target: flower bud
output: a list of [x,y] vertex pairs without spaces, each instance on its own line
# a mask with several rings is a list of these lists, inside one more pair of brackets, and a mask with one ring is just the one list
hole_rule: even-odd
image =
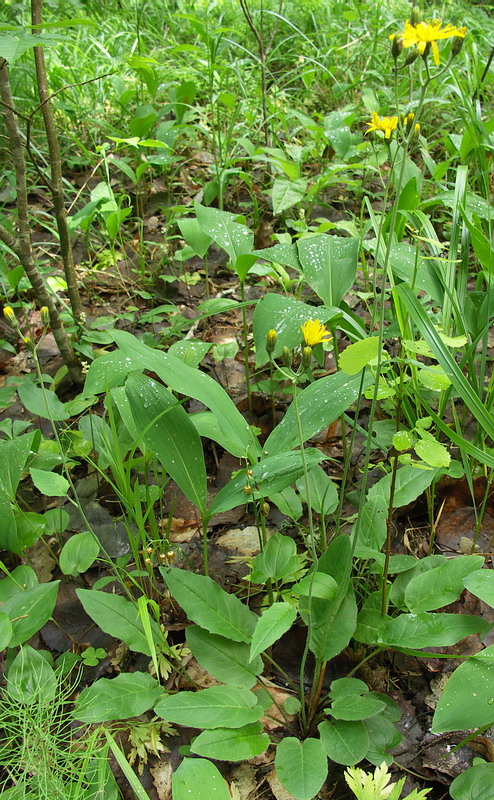
[[283,363],[286,367],[291,368],[293,362],[293,358],[291,350],[288,347],[284,346],[282,352],[282,359]]
[[409,66],[415,62],[415,61],[418,57],[420,53],[417,47],[413,47],[415,48],[410,48],[410,50],[405,59],[404,64],[405,66]]
[[267,502],[263,502],[261,505],[261,512],[263,515],[263,516],[267,517],[270,511],[270,507],[268,503]]
[[34,348],[33,342],[30,336],[24,336],[26,337],[22,337],[23,344],[25,345],[27,349],[31,350],[35,349]]
[[451,57],[453,58],[457,56],[460,52],[463,46],[464,41],[464,37],[460,36],[455,36],[452,43],[451,52]]
[[308,370],[311,366],[312,358],[312,348],[308,346],[302,347],[302,363],[304,368]]
[[247,495],[251,494],[252,492],[252,487],[248,484],[243,487],[243,493]]
[[277,337],[277,333],[274,329],[270,329],[267,334],[265,347],[268,355],[271,355],[274,351],[276,344]]
[[424,62],[426,62],[431,50],[431,43],[429,40],[426,44],[424,49],[421,55]]
[[397,60],[403,48],[404,42],[402,34],[397,34],[393,36],[392,42],[391,49],[392,56],[395,61]]
[[420,14],[420,10],[417,5],[412,8],[412,9],[410,17],[410,24],[415,27],[416,26],[420,23],[421,19]]
[[44,327],[48,327],[50,323],[50,317],[49,310],[47,306],[43,306],[40,310],[41,321]]
[[12,325],[16,325],[17,322],[14,310],[9,306],[5,306],[3,309],[3,313],[6,320]]
[[169,550],[166,554],[166,559],[168,563],[168,564],[172,564],[174,562],[176,554],[175,555],[175,551],[171,550]]
[[421,127],[419,123],[416,123],[414,126],[412,140],[417,140],[420,134]]
[[411,112],[404,118],[403,123],[407,134],[408,134],[412,128],[414,121],[415,117],[414,113]]

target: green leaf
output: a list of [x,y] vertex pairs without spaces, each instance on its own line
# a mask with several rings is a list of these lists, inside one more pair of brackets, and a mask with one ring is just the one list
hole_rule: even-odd
[[339,364],[342,371],[348,375],[355,375],[360,372],[363,368],[377,359],[379,352],[379,337],[374,336],[356,342],[346,347],[339,357]]
[[16,647],[31,638],[49,619],[55,606],[57,596],[59,580],[33,586],[17,593],[0,605],[0,611],[4,613],[9,617],[12,624],[12,637],[9,644],[10,647]]
[[264,551],[256,556],[253,563],[253,568],[250,577],[251,582],[261,584],[271,579],[276,581],[291,577],[300,567],[300,562],[297,556],[295,541],[290,537],[284,535],[277,532],[269,539]]
[[365,756],[368,761],[376,766],[380,766],[384,761],[388,766],[394,761],[393,757],[387,752],[397,746],[401,741],[403,737],[402,735],[391,721],[383,715],[377,715],[362,722],[369,736],[369,748]]
[[338,720],[331,724],[327,720],[318,725],[321,742],[328,757],[336,763],[346,765],[355,765],[365,757],[369,747],[369,736],[363,723],[359,721],[350,721]]
[[25,381],[19,385],[17,390],[21,401],[28,411],[33,414],[40,417],[57,421],[68,419],[69,415],[55,393],[46,389],[42,389],[29,381]]
[[32,34],[19,29],[10,33],[0,35],[0,57],[5,59],[11,65],[28,50],[37,46],[45,47],[55,45],[66,38],[58,34]]
[[[123,597],[105,592],[96,590],[77,589],[76,593],[86,612],[97,625],[105,632],[125,642],[130,649],[151,656],[151,651],[136,605]],[[152,634],[156,643],[161,641],[161,631],[154,620],[150,620]]]
[[494,420],[491,412],[479,398],[467,378],[456,363],[452,355],[429,318],[425,310],[409,286],[401,284],[393,290],[398,296],[417,327],[421,335],[426,341],[446,374],[463,401],[479,424],[491,439],[494,439]]
[[428,389],[438,392],[445,390],[451,385],[451,380],[440,366],[436,365],[429,365],[420,367],[417,375],[419,382]]
[[307,503],[309,496],[311,507],[319,514],[326,515],[335,510],[338,504],[338,492],[336,486],[320,465],[312,469],[308,475],[308,492],[305,483],[305,476],[301,476],[296,483],[298,489],[303,500]]
[[289,630],[295,620],[297,613],[296,608],[286,603],[275,603],[264,611],[258,621],[252,637],[250,652],[250,661],[269,647]]
[[33,483],[38,490],[45,496],[53,497],[66,496],[70,487],[69,483],[65,477],[56,473],[38,469],[31,468],[30,473]]
[[44,656],[29,645],[24,645],[13,661],[9,669],[7,679],[7,691],[11,699],[17,703],[28,704],[42,701],[47,703],[54,699],[57,689],[57,678],[54,671]]
[[304,275],[308,283],[327,306],[338,306],[346,293],[354,283],[357,269],[357,259],[359,240],[353,237],[346,238],[325,234],[316,235],[299,239],[297,245],[300,262],[303,268]]
[[466,576],[475,571],[480,570],[484,562],[483,556],[466,555],[453,558],[428,571],[413,577],[406,586],[404,600],[408,609],[412,612],[430,611],[447,605],[459,598],[464,589],[464,580]]
[[368,644],[395,647],[421,649],[431,647],[451,646],[470,634],[477,633],[485,634],[490,628],[489,623],[479,617],[462,614],[434,613],[422,612],[411,614],[401,614],[395,618],[388,617],[375,610],[364,610],[359,613],[357,628],[354,634],[354,639]]
[[220,761],[241,761],[248,760],[265,752],[269,745],[269,738],[267,734],[262,732],[263,728],[261,723],[255,722],[237,729],[221,728],[203,732],[196,738],[191,746],[191,752]]
[[148,347],[126,331],[113,331],[114,338],[121,351],[101,356],[93,362],[89,370],[85,386],[85,395],[98,394],[123,383],[129,372],[147,370],[156,373],[163,382],[169,386],[171,390],[200,401],[215,415],[230,440],[236,443],[236,450],[231,453],[241,458],[251,453],[254,457],[261,455],[261,448],[251,430],[227,393],[214,379],[192,367],[188,367],[178,358]]
[[162,695],[163,689],[153,677],[147,673],[139,672],[123,673],[111,679],[101,678],[81,692],[76,702],[72,715],[77,720],[90,724],[114,720],[125,720],[131,717],[138,716],[153,707],[158,698]]
[[213,239],[203,231],[197,219],[192,217],[190,218],[183,218],[176,220],[183,238],[199,257],[204,258],[205,255]]
[[168,570],[161,568],[160,570],[171,593],[187,614],[189,619],[212,633],[240,642],[250,642],[257,620],[256,615],[234,595],[226,592],[208,576],[199,575],[185,570],[174,568]]
[[0,604],[12,597],[16,596],[20,592],[32,587],[38,585],[38,579],[34,570],[29,565],[20,565],[0,580]]
[[[354,633],[357,622],[357,608],[353,590],[350,589],[336,612],[333,619],[330,614],[334,607],[334,602],[328,607],[328,601],[315,598],[311,601],[312,623],[310,641],[310,648],[316,657],[326,661],[335,657],[347,646]],[[303,617],[301,603],[300,613]]]
[[61,550],[59,558],[60,568],[64,574],[76,576],[77,574],[85,572],[93,563],[98,556],[100,551],[100,545],[93,533],[89,531],[85,531],[71,536]]
[[303,199],[307,189],[307,180],[303,178],[299,178],[295,180],[288,180],[284,178],[279,178],[274,180],[271,192],[273,208],[273,213],[277,215],[290,208]]
[[[350,378],[341,371],[313,382],[297,396],[303,440],[306,441],[332,423],[358,399],[359,392],[374,382],[374,378],[369,374],[359,375]],[[289,407],[280,423],[276,427],[265,442],[264,449],[271,456],[278,453],[285,453],[300,444],[294,406],[293,402]]]
[[231,800],[231,796],[226,782],[215,765],[207,760],[199,758],[185,758],[173,775],[172,784],[173,800],[191,800],[192,796],[196,800],[211,800],[211,796],[216,800]]
[[198,507],[204,516],[206,510],[207,484],[204,456],[200,437],[185,411],[172,393],[149,377],[133,374],[127,379],[125,387],[133,418],[145,444],[161,462],[167,471],[188,499]]
[[[281,491],[294,482],[305,472],[300,451],[276,454],[264,459],[251,467],[252,475],[247,475],[247,469],[242,470],[216,494],[209,509],[209,514],[217,514],[246,503],[249,499],[264,497]],[[307,469],[310,470],[326,457],[320,451],[314,448],[308,448],[304,452]],[[247,484],[254,487],[250,493],[246,494],[244,490]]]
[[466,575],[463,582],[466,589],[489,605],[494,609],[494,572],[489,569],[481,569],[473,571]]
[[338,720],[352,721],[363,720],[375,715],[384,709],[385,704],[377,698],[369,694],[366,687],[366,693],[362,695],[355,694],[341,698],[336,698],[327,712],[329,714]]
[[[207,234],[217,244],[228,253],[233,266],[239,275],[240,279],[244,280],[249,268],[255,262],[256,257],[251,255],[254,243],[254,234],[245,226],[235,221],[237,215],[218,209],[203,206],[195,201],[194,206],[198,222],[203,232]],[[249,259],[241,259],[244,255],[249,255]]]
[[486,800],[494,800],[494,764],[483,762],[475,764],[456,777],[451,784],[449,788],[449,793],[452,800]]
[[13,629],[11,621],[7,614],[0,612],[0,651],[4,650],[5,648],[9,646],[12,635]]
[[17,489],[27,463],[32,453],[38,450],[41,437],[39,431],[28,433],[6,441],[0,441],[0,484],[2,487],[1,495],[5,492],[11,501],[15,501]]
[[244,687],[248,689],[256,684],[257,675],[262,673],[264,665],[260,655],[250,661],[250,648],[248,644],[231,640],[208,632],[197,626],[189,626],[186,633],[187,644],[198,663],[214,677],[224,683]]
[[470,658],[459,666],[450,677],[439,700],[434,715],[432,729],[434,733],[483,727],[494,723],[494,644]]
[[199,691],[183,691],[165,697],[158,702],[154,709],[155,713],[164,720],[185,726],[207,729],[213,729],[222,727],[239,728],[256,721],[262,716],[263,710],[254,694],[246,689],[232,686],[217,686]]
[[284,788],[298,800],[311,800],[320,790],[327,776],[327,756],[321,741],[313,738],[308,738],[301,742],[297,739],[292,737],[286,737],[278,745],[276,750],[275,765],[277,775]]
[[[398,469],[396,473],[394,498],[393,499],[393,508],[399,508],[415,501],[425,490],[432,482],[436,474],[437,470],[420,470],[415,467],[406,465]],[[371,487],[368,493],[368,502],[379,496],[384,498],[389,503],[390,488],[391,482],[391,473],[389,473]]]

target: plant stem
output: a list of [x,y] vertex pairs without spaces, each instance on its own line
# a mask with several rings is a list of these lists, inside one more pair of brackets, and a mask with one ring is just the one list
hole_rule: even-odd
[[242,306],[243,339],[244,345],[244,365],[246,386],[248,406],[248,410],[252,412],[252,400],[250,382],[249,355],[248,332],[247,319],[245,301],[245,282],[240,280],[240,290]]

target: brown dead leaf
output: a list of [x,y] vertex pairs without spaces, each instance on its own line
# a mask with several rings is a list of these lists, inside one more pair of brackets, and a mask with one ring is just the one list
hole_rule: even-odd
[[170,760],[161,760],[158,765],[150,769],[150,772],[153,778],[153,782],[157,792],[158,800],[171,800],[172,796],[172,782],[173,768]]
[[256,778],[257,769],[252,764],[245,763],[237,765],[228,776],[230,784],[230,793],[235,800],[256,800],[257,796],[257,788],[258,784]]
[[267,781],[274,796],[276,800],[296,800],[296,798],[288,792],[281,784],[274,768],[267,776]]

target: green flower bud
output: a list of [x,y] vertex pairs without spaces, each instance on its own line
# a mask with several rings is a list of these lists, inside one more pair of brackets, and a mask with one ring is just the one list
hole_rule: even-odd
[[310,369],[312,361],[312,348],[308,346],[302,347],[302,364],[305,369]]
[[403,48],[403,44],[404,42],[402,34],[396,34],[392,40],[391,50],[392,56],[396,62]]
[[291,350],[288,347],[284,346],[282,352],[282,360],[285,367],[291,368],[293,362],[293,358]]
[[47,306],[43,306],[40,310],[41,321],[44,327],[47,327],[50,323],[50,317],[49,310]]
[[266,345],[265,345],[268,355],[271,355],[274,351],[276,345],[277,337],[277,333],[275,329],[270,329],[267,334],[266,341]]

